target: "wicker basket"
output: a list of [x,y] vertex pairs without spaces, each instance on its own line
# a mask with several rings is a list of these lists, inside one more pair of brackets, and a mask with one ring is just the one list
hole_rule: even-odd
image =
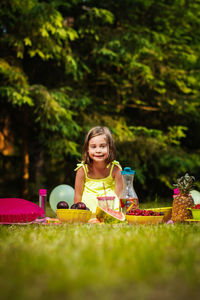
[[57,209],[56,212],[58,218],[61,222],[66,223],[87,223],[90,218],[91,218],[92,212],[87,210],[69,209]]

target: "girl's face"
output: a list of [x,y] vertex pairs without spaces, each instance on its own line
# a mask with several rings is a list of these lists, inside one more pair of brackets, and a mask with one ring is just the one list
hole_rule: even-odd
[[106,136],[103,134],[104,135],[99,135],[94,137],[89,140],[88,148],[88,152],[89,156],[93,161],[98,162],[104,161],[108,158],[109,152],[109,148],[107,142]]

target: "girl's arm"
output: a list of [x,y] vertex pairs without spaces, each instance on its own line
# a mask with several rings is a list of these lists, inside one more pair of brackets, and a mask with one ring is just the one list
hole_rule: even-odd
[[114,169],[113,176],[115,179],[115,192],[118,197],[119,198],[120,198],[123,188],[123,179],[121,173],[121,169],[120,171],[119,167],[115,166]]
[[74,203],[81,202],[82,198],[83,189],[84,189],[85,174],[82,166],[81,168],[77,170],[75,181],[75,190]]

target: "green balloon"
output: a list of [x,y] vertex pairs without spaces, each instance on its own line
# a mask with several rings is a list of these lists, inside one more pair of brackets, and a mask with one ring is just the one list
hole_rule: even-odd
[[68,203],[69,207],[74,203],[74,188],[68,185],[63,184],[54,188],[50,194],[50,196],[49,200],[50,206],[54,212],[56,212],[57,206],[57,205],[60,201],[64,201]]

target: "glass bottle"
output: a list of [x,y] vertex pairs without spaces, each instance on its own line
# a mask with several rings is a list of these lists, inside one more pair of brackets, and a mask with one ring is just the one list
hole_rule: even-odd
[[45,217],[46,210],[47,194],[47,190],[45,189],[40,189],[39,192],[39,207],[41,207],[44,211],[44,215],[40,216],[42,217]]
[[138,198],[133,186],[133,183],[135,172],[133,169],[132,171],[130,167],[125,167],[121,172],[123,179],[123,188],[120,199],[120,211],[124,213],[125,213],[131,208],[138,208],[139,206]]

